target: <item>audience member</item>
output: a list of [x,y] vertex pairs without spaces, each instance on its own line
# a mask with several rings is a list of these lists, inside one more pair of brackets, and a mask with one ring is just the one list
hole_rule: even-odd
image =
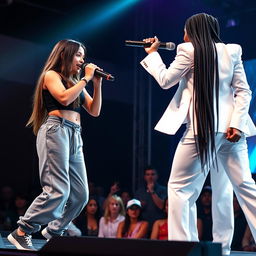
[[120,189],[120,183],[117,181],[116,181],[111,185],[110,190],[103,204],[103,209],[105,209],[108,201],[108,197],[109,198],[113,195],[119,195]]
[[98,236],[99,225],[99,221],[100,215],[99,205],[97,201],[94,197],[90,197],[90,198],[87,204],[81,213],[74,221],[75,225],[81,230],[83,236]]
[[[101,194],[102,190],[101,192],[99,188],[99,187],[96,186],[94,182],[90,181],[88,182],[89,192],[90,197],[96,198],[94,199],[98,202],[99,210],[101,215],[103,214],[104,210],[103,206],[105,199]],[[100,195],[99,193],[100,192]]]
[[131,193],[127,190],[125,190],[123,189],[121,193],[121,198],[123,202],[125,208],[126,208],[127,202],[132,199],[132,197]]
[[125,220],[119,223],[117,231],[117,238],[135,238],[133,239],[145,238],[147,234],[148,230],[148,222],[142,220],[141,211],[142,206],[140,201],[136,199],[133,199],[127,202],[127,210],[125,218]]
[[8,210],[13,209],[15,208],[14,203],[15,193],[12,187],[8,185],[4,185],[6,186],[2,186],[0,190],[0,211],[4,211],[3,212]]
[[1,187],[0,192],[0,222],[1,230],[9,231],[12,230],[12,221],[11,216],[9,216],[11,212],[15,211],[15,205],[14,201],[15,197],[15,193],[12,187],[8,185],[5,185]]
[[164,203],[164,207],[163,209],[165,216],[165,218],[163,219],[156,220],[153,225],[153,228],[151,234],[151,239],[164,240],[168,240],[168,218],[167,220],[168,212],[168,198],[166,198]]
[[202,190],[201,194],[200,194],[198,206],[197,211],[198,209],[197,216],[197,222],[198,234],[199,240],[204,241],[211,241],[213,240],[212,233],[212,223],[213,225],[212,218],[211,206],[212,198],[212,191],[210,186],[205,186]]
[[256,244],[253,238],[252,234],[248,225],[247,225],[242,241],[242,243],[243,251],[247,251],[256,252]]
[[125,212],[124,206],[122,200],[119,196],[115,195],[113,195],[108,197],[106,205],[105,212],[103,217],[101,217],[99,224],[99,232],[98,236],[101,237],[105,237],[112,238],[116,237],[117,233],[118,224],[126,218],[124,218]]
[[145,219],[149,224],[149,228],[148,230],[150,233],[154,222],[158,219],[160,219],[164,218],[164,212],[162,211],[164,204],[164,200],[167,196],[167,191],[166,187],[162,186],[157,183],[158,177],[158,175],[157,170],[150,166],[144,169],[144,185],[141,187],[136,191],[134,196],[139,200],[140,200],[143,208],[142,215],[143,219]]
[[29,197],[24,193],[20,193],[16,195],[14,201],[14,208],[10,209],[6,211],[6,217],[9,218],[10,224],[10,225],[9,229],[4,228],[6,229],[4,230],[11,230],[15,229],[17,226],[17,222],[19,219],[19,217],[24,215],[29,205]]

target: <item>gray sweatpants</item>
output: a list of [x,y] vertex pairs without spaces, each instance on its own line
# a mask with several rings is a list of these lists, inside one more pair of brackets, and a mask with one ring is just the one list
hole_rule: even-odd
[[81,127],[70,121],[54,116],[49,116],[47,120],[41,127],[38,133],[37,140],[37,151],[39,159],[39,171],[40,181],[43,192],[35,199],[27,210],[24,216],[20,217],[18,224],[26,233],[30,234],[39,231],[42,225],[48,224],[48,230],[52,233],[56,235],[62,234],[72,220],[78,216],[88,201],[88,185],[83,153],[82,149],[83,143],[81,137]]

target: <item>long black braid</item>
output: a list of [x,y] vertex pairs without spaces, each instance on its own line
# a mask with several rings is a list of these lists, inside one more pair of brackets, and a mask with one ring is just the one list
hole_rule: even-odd
[[219,115],[219,105],[218,101],[219,97],[219,82],[218,63],[217,52],[215,43],[221,42],[219,35],[219,27],[217,19],[207,14],[201,13],[189,18],[186,22],[185,29],[190,40],[194,47],[194,81],[193,90],[194,106],[193,111],[196,118],[193,122],[194,133],[196,126],[197,136],[195,135],[197,150],[199,154],[202,168],[204,170],[205,166],[209,167],[209,159],[215,154],[216,157],[215,136],[215,125],[218,127],[218,120],[216,125],[215,123],[214,110],[216,108],[217,120]]

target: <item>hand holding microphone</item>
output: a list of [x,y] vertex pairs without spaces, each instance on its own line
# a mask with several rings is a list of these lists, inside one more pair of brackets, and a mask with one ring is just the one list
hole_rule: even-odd
[[84,65],[83,63],[81,67],[82,69],[83,71],[84,69],[85,77],[88,82],[93,79],[94,75],[95,69],[98,68],[95,64],[91,63],[84,63]]
[[142,40],[146,43],[148,43],[151,45],[148,47],[144,47],[145,51],[149,54],[153,52],[154,52],[158,51],[159,45],[160,47],[160,42],[156,36],[153,38],[149,38]]
[[114,81],[114,76],[113,76],[110,74],[100,69],[95,65],[91,63],[87,64],[89,63],[85,63],[82,65],[82,69],[85,69],[86,77],[87,75],[91,78],[88,80],[91,80],[93,76],[98,76],[104,78],[109,81]]
[[[153,47],[155,50],[156,51],[157,49],[174,50],[175,48],[175,43],[171,42],[160,42],[157,37],[153,37],[155,38],[149,38],[145,39],[142,41],[136,41],[126,40],[125,43],[126,46],[139,47],[143,47],[148,50]],[[154,44],[155,43],[157,44]]]

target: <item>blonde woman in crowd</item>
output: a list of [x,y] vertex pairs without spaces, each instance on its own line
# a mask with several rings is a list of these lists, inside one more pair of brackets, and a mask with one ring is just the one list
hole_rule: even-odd
[[119,196],[115,195],[111,195],[113,196],[108,197],[105,210],[104,215],[100,220],[99,227],[99,232],[98,237],[116,238],[117,230],[119,223],[125,219],[124,214],[125,216],[125,211],[124,206],[122,200]]

